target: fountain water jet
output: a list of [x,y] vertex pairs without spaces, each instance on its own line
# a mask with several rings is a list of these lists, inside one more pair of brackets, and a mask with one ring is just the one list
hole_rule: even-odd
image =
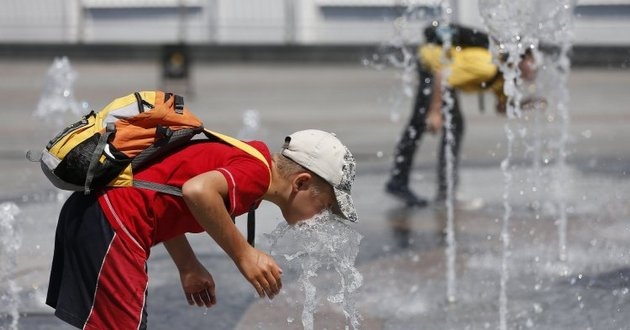
[[[548,1],[524,1],[480,0],[479,5],[480,12],[492,38],[491,43],[496,59],[503,57],[505,60],[497,62],[505,80],[504,92],[507,97],[506,111],[509,119],[521,118],[522,114],[521,108],[523,95],[519,64],[526,51],[536,49],[547,35],[551,35],[553,40],[548,41],[561,44],[561,56],[558,64],[561,86],[557,95],[549,95],[558,99],[557,107],[561,115],[563,122],[559,151],[559,165],[560,179],[564,178],[568,128],[568,117],[566,80],[570,66],[567,54],[571,44],[569,36],[565,33],[570,29],[573,1],[552,2]],[[507,141],[507,155],[501,166],[504,174],[505,186],[503,198],[504,212],[501,236],[503,249],[502,258],[499,302],[500,306],[500,329],[507,329],[507,282],[509,278],[508,264],[510,253],[510,218],[511,214],[510,191],[512,180],[510,161],[513,152],[514,132],[509,121],[505,126]],[[559,199],[560,217],[558,221],[559,249],[559,257],[561,261],[566,261],[566,197],[561,188],[558,195]]]
[[[340,218],[328,211],[325,211],[311,219],[291,226],[283,222],[271,233],[266,235],[271,243],[271,254],[281,256],[287,263],[289,268],[298,270],[299,276],[298,282],[305,297],[302,315],[302,322],[304,329],[314,329],[314,315],[319,304],[319,300],[322,295],[318,290],[323,290],[328,302],[341,305],[346,321],[346,328],[359,329],[361,317],[356,307],[354,295],[363,282],[363,277],[354,265],[362,236],[344,223]],[[332,269],[339,275],[339,288],[318,288],[312,281],[322,269]],[[286,321],[291,323],[292,319]]]
[[5,286],[6,288],[0,296],[0,328],[14,330],[18,329],[19,313],[19,294],[21,290],[12,275],[15,270],[17,262],[17,253],[22,244],[22,237],[16,217],[21,211],[16,204],[11,202],[0,204],[0,286]]
[[265,131],[261,125],[261,120],[260,111],[253,109],[249,109],[244,111],[242,115],[242,128],[237,132],[237,137],[242,140],[248,140],[261,139],[261,134],[264,135]]
[[[446,241],[447,245],[446,252],[446,263],[447,267],[446,276],[446,281],[447,285],[446,296],[448,303],[454,303],[457,299],[457,287],[455,266],[456,262],[456,255],[457,247],[455,235],[455,223],[454,205],[455,201],[454,190],[455,179],[453,146],[455,145],[455,137],[453,133],[453,119],[452,110],[455,105],[455,101],[448,84],[448,79],[451,73],[450,68],[450,58],[449,54],[452,47],[452,36],[449,32],[449,27],[451,23],[452,7],[449,0],[440,1],[440,6],[442,15],[440,24],[438,31],[441,35],[443,42],[441,59],[443,66],[441,77],[441,92],[443,101],[443,105],[441,110],[444,118],[444,123],[442,129],[444,130],[446,147],[443,156],[446,161],[446,181],[447,187],[445,204],[446,208]],[[439,29],[445,29],[441,34]]]
[[75,98],[74,91],[74,84],[77,78],[77,73],[72,67],[68,58],[64,57],[55,58],[52,65],[48,69],[45,80],[44,88],[41,95],[36,109],[33,114],[34,117],[42,119],[47,122],[51,122],[55,128],[61,128],[69,122],[71,122],[84,112],[87,107],[79,104]]
[[[452,149],[455,144],[455,137],[453,133],[453,119],[452,110],[455,104],[455,99],[448,84],[450,58],[449,54],[452,47],[452,34],[449,26],[452,20],[453,8],[450,0],[435,0],[426,5],[435,9],[428,11],[423,7],[408,6],[404,14],[394,21],[395,36],[380,53],[373,56],[372,61],[367,61],[366,63],[378,68],[389,65],[402,70],[401,77],[402,89],[406,97],[412,97],[415,92],[416,67],[417,63],[415,52],[409,49],[408,45],[417,43],[421,38],[406,31],[412,27],[409,21],[422,21],[437,25],[437,32],[442,40],[442,52],[441,91],[443,103],[441,109],[444,119],[443,126],[445,147],[443,156],[445,161],[446,189],[445,209],[446,213],[446,226],[445,230],[447,246],[445,259],[447,267],[446,276],[446,301],[452,303],[456,301],[457,291],[456,273],[455,269],[457,244],[455,236],[455,157]],[[431,93],[431,89],[422,91],[428,98]],[[398,113],[392,112],[392,118],[399,119]],[[415,130],[407,133],[411,136],[418,134]],[[423,76],[419,79],[428,79]],[[396,159],[400,162],[404,159]]]

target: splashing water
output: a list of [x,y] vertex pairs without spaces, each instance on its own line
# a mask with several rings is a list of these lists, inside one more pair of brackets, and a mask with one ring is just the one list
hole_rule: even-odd
[[238,131],[237,137],[242,140],[251,140],[255,139],[260,138],[261,128],[261,120],[259,110],[249,109],[244,112],[242,116],[242,128]]
[[390,118],[392,122],[398,122],[401,117],[400,109],[404,104],[401,99],[413,97],[415,93],[416,77],[416,67],[417,63],[415,47],[409,47],[421,42],[424,37],[421,32],[424,25],[428,22],[434,19],[439,11],[435,6],[442,0],[433,0],[418,6],[410,4],[406,7],[404,13],[393,22],[393,37],[379,46],[378,51],[369,57],[362,60],[363,65],[374,69],[381,70],[388,67],[392,67],[399,70],[396,73],[401,83],[400,88],[395,88],[392,93],[398,94],[402,91],[402,97],[396,95],[389,98],[390,108]]
[[[298,281],[305,295],[304,307],[302,313],[302,322],[304,329],[314,329],[314,315],[320,302],[321,297],[325,295],[328,302],[341,305],[347,322],[354,330],[359,328],[361,317],[356,307],[354,295],[363,282],[363,277],[354,265],[362,236],[346,224],[337,216],[325,210],[313,218],[291,226],[283,222],[272,232],[266,236],[271,242],[271,254],[282,257],[287,263],[289,268],[297,270],[300,275]],[[319,271],[333,269],[339,277],[339,286],[319,288],[313,283],[312,279],[318,276]]]
[[[509,119],[522,118],[523,83],[519,63],[528,49],[534,52],[541,42],[559,43],[561,48],[558,66],[559,70],[558,81],[562,87],[552,90],[556,93],[544,97],[558,100],[557,107],[563,122],[559,151],[559,173],[565,172],[566,146],[568,131],[568,95],[566,87],[566,80],[569,69],[567,53],[570,47],[569,31],[571,27],[573,1],[524,1],[480,0],[479,7],[483,20],[489,31],[495,59],[504,57],[503,61],[496,60],[505,80],[504,93],[507,97],[506,111]],[[504,212],[501,234],[503,250],[501,276],[499,324],[501,330],[507,329],[507,282],[509,277],[508,264],[510,253],[510,218],[511,214],[510,197],[510,188],[512,184],[512,177],[510,160],[512,156],[515,133],[509,121],[505,126],[507,141],[507,155],[501,166],[504,176],[505,187],[503,196]],[[566,259],[566,204],[563,192],[559,195],[560,218],[558,227],[559,237],[559,256],[561,260]]]
[[[449,32],[441,33],[443,42],[441,60],[443,64],[441,88],[443,103],[442,112],[444,120],[444,124],[442,128],[445,130],[445,139],[446,147],[443,152],[445,153],[444,157],[446,161],[446,181],[447,186],[446,197],[446,214],[447,218],[446,231],[446,240],[447,244],[446,253],[446,262],[447,270],[446,274],[447,290],[446,295],[448,303],[454,303],[456,299],[457,286],[455,270],[457,244],[455,239],[454,190],[454,160],[453,148],[455,144],[455,138],[453,132],[453,119],[452,110],[455,105],[455,101],[448,83],[448,79],[451,73],[450,66],[451,61],[449,56],[452,46],[452,36]],[[449,0],[440,2],[442,15],[441,20],[442,28],[448,30],[451,21],[452,7]]]
[[18,309],[20,288],[12,278],[17,262],[16,258],[17,252],[20,248],[22,243],[22,238],[16,218],[20,211],[16,204],[12,203],[2,203],[0,207],[0,288],[3,288],[0,292],[0,328],[5,329],[18,329],[19,312]]
[[73,119],[82,113],[86,105],[81,106],[74,97],[74,83],[77,78],[77,73],[72,67],[68,58],[64,56],[65,57],[55,58],[52,65],[48,69],[43,90],[36,109],[33,114],[33,116],[53,123],[57,127],[61,127],[68,122],[66,116],[72,116]]
[[[454,208],[455,194],[455,157],[453,151],[455,140],[452,124],[453,120],[452,111],[455,101],[447,82],[450,74],[449,63],[449,54],[452,45],[449,27],[453,13],[453,7],[450,0],[434,0],[418,6],[409,3],[404,14],[394,21],[395,35],[387,44],[381,46],[379,53],[374,55],[371,60],[364,60],[364,65],[370,65],[378,69],[388,66],[401,70],[400,77],[402,84],[402,90],[405,97],[414,97],[417,59],[415,51],[410,50],[408,46],[416,44],[424,38],[421,34],[423,27],[429,22],[441,24],[438,31],[443,41],[441,60],[443,64],[441,88],[443,103],[442,111],[444,119],[445,140],[444,157],[446,161],[446,183],[447,187],[445,204],[446,208],[446,264],[447,268],[446,277],[447,286],[446,298],[448,302],[455,302],[457,288],[455,269],[457,243],[456,243],[454,226],[455,218]],[[399,117],[398,113],[393,109],[390,116],[395,123]],[[408,135],[413,138],[417,132],[410,126]],[[427,97],[431,94],[430,90],[422,91]],[[400,155],[396,162],[404,161]]]

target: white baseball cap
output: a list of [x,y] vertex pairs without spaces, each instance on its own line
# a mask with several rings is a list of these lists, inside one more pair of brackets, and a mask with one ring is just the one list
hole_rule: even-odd
[[356,171],[356,163],[350,151],[340,141],[334,134],[314,129],[309,129],[293,133],[285,138],[285,142],[282,148],[281,154],[285,156],[318,175],[332,185],[341,215],[346,219],[356,223],[358,218],[356,212],[351,196],[351,187],[355,177]]

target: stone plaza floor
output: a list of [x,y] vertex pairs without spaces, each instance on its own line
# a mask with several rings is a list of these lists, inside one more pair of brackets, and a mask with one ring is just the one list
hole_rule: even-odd
[[[549,113],[540,117],[544,124],[536,123],[533,115],[515,124],[520,139],[512,156],[511,183],[507,185],[500,165],[506,155],[505,119],[490,108],[480,112],[476,95],[462,95],[461,103],[467,124],[462,153],[459,199],[454,212],[456,251],[456,303],[446,303],[446,211],[436,206],[411,210],[384,193],[383,188],[392,160],[392,150],[411,108],[411,97],[404,95],[399,71],[392,69],[379,70],[360,65],[312,64],[195,64],[189,91],[180,84],[170,86],[184,93],[188,106],[203,119],[207,127],[232,135],[244,134],[243,116],[250,110],[260,115],[259,127],[251,137],[268,141],[272,150],[278,150],[286,134],[302,129],[317,128],[335,132],[353,152],[359,165],[353,193],[360,221],[350,226],[363,236],[356,264],[364,283],[356,292],[356,306],[362,317],[361,329],[498,329],[502,251],[501,230],[505,215],[504,192],[509,191],[511,241],[507,265],[507,316],[510,329],[630,329],[630,169],[630,114],[628,110],[630,75],[623,69],[574,69],[569,77],[570,107],[570,134],[566,167],[558,170],[552,142],[557,140],[558,118]],[[24,160],[25,150],[42,148],[57,128],[32,117],[45,84],[46,72],[52,61],[0,61],[0,95],[3,118],[0,122],[0,202],[17,204],[20,246],[9,273],[1,275],[19,284],[19,329],[68,329],[43,302],[46,292],[57,213],[67,194],[51,188],[36,164]],[[303,294],[295,270],[284,273],[282,293],[271,302],[259,300],[227,256],[207,236],[191,235],[191,243],[217,283],[218,304],[209,310],[188,306],[182,292],[177,271],[162,245],[154,248],[148,265],[150,279],[148,299],[149,329],[302,329]],[[77,73],[74,97],[96,111],[114,98],[139,90],[160,88],[158,63],[70,61]],[[418,149],[411,188],[429,198],[434,194],[437,138],[429,135]],[[344,329],[347,325],[340,306],[323,299],[314,318],[314,329]],[[258,239],[263,250],[267,247],[262,236],[272,231],[283,219],[271,204],[263,204],[258,214]],[[567,222],[567,260],[559,260],[559,220],[563,204]],[[313,282],[323,291],[339,282],[335,272],[322,270]],[[543,138],[539,167],[533,164],[530,148]],[[2,280],[0,295],[9,292]],[[7,309],[0,305],[0,315],[6,315]],[[4,316],[0,328],[9,327]]]

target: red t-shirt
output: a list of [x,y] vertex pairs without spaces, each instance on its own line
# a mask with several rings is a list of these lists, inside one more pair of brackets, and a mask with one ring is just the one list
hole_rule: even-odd
[[[154,163],[134,174],[134,179],[160,183],[180,187],[188,180],[197,175],[213,170],[219,171],[227,180],[229,204],[225,206],[231,215],[236,216],[246,213],[254,206],[258,205],[270,182],[270,173],[265,164],[258,159],[235,147],[221,142],[196,141]],[[151,246],[188,232],[195,233],[204,231],[192,215],[181,197],[133,187],[121,187],[119,188],[107,188],[101,192],[98,199],[101,207],[112,226],[117,232],[121,230],[127,233],[148,253]],[[261,152],[271,165],[270,152],[265,144],[259,141],[246,142]]]

